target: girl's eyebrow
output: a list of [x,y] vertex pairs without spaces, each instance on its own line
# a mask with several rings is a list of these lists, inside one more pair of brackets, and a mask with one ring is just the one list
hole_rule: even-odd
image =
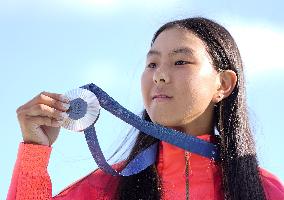
[[[194,52],[191,48],[187,47],[181,47],[174,49],[167,55],[172,56],[178,54],[184,54],[192,56],[194,55],[193,52]],[[156,50],[151,50],[147,53],[147,57],[149,57],[155,55],[160,57],[161,56],[161,52]]]

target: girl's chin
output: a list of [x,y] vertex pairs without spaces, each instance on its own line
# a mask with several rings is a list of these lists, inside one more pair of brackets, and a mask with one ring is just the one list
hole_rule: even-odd
[[154,121],[152,122],[166,127],[173,127],[177,126],[177,122],[176,124],[172,119],[155,119],[151,121]]

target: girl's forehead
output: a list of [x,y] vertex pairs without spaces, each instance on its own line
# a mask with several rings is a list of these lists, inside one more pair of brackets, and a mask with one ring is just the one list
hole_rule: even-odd
[[160,33],[156,39],[151,47],[151,50],[162,51],[171,51],[174,49],[179,49],[182,47],[187,48],[192,50],[192,52],[196,51],[205,50],[205,46],[202,40],[195,35],[191,31],[178,28],[169,28],[171,29],[167,29]]
[[158,36],[151,47],[147,55],[147,59],[148,58],[152,56],[160,56],[163,54],[170,56],[177,55],[175,54],[186,55],[191,56],[201,54],[207,54],[206,46],[203,44],[205,43],[190,31],[184,30],[183,29],[171,28],[172,29],[165,30],[158,35]]

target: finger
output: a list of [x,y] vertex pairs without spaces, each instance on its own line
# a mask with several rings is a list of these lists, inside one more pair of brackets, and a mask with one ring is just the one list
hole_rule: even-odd
[[43,116],[56,119],[58,120],[62,120],[68,117],[67,113],[57,110],[56,109],[46,105],[42,104],[36,104],[38,105],[34,105],[29,109],[25,110],[25,115],[28,116]]
[[[70,104],[66,103],[67,100],[66,99],[64,104],[62,97],[63,98],[61,94],[51,93],[46,92],[42,92],[26,104],[20,107],[17,111],[18,112],[22,109],[26,109],[33,106],[33,105],[40,104],[44,104],[48,106],[52,107],[58,110],[65,111],[69,110]],[[60,98],[61,98],[61,100],[57,100]],[[63,97],[66,98],[68,97]]]
[[44,92],[43,93],[39,95],[36,101],[39,104],[44,104],[53,108],[58,109],[56,110],[67,111],[69,109],[70,105],[71,104],[65,103],[64,103],[62,99],[60,100],[58,100],[59,97],[60,99],[62,95],[60,94]]
[[43,125],[51,127],[60,127],[63,122],[60,120],[52,119],[48,117],[40,116],[29,116],[28,119],[31,123],[39,125]]
[[66,96],[62,94],[54,93],[47,92],[43,91],[44,92],[40,93],[51,98],[65,103],[69,103],[70,101],[70,99]]

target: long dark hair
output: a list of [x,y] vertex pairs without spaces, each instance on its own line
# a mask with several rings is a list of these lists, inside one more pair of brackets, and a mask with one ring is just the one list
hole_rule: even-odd
[[[226,70],[232,70],[236,73],[238,80],[233,92],[226,98],[215,105],[214,110],[214,127],[218,130],[220,137],[219,145],[221,157],[220,166],[222,170],[222,181],[225,199],[230,200],[246,200],[253,199],[262,200],[266,199],[259,172],[254,140],[249,122],[247,109],[245,85],[242,60],[237,46],[234,40],[230,34],[224,27],[209,19],[199,17],[195,17],[169,22],[160,27],[154,35],[151,46],[162,31],[172,28],[179,28],[187,30],[193,33],[203,41],[217,71]],[[162,186],[157,171],[156,165],[152,165],[139,174],[128,177],[121,177],[119,185],[117,189],[117,198],[122,200],[137,199],[141,200],[150,199],[160,199],[162,195]],[[141,151],[158,140],[141,132],[139,132],[134,145],[126,161],[126,164]],[[151,121],[149,116],[144,109],[142,117],[147,120]]]

